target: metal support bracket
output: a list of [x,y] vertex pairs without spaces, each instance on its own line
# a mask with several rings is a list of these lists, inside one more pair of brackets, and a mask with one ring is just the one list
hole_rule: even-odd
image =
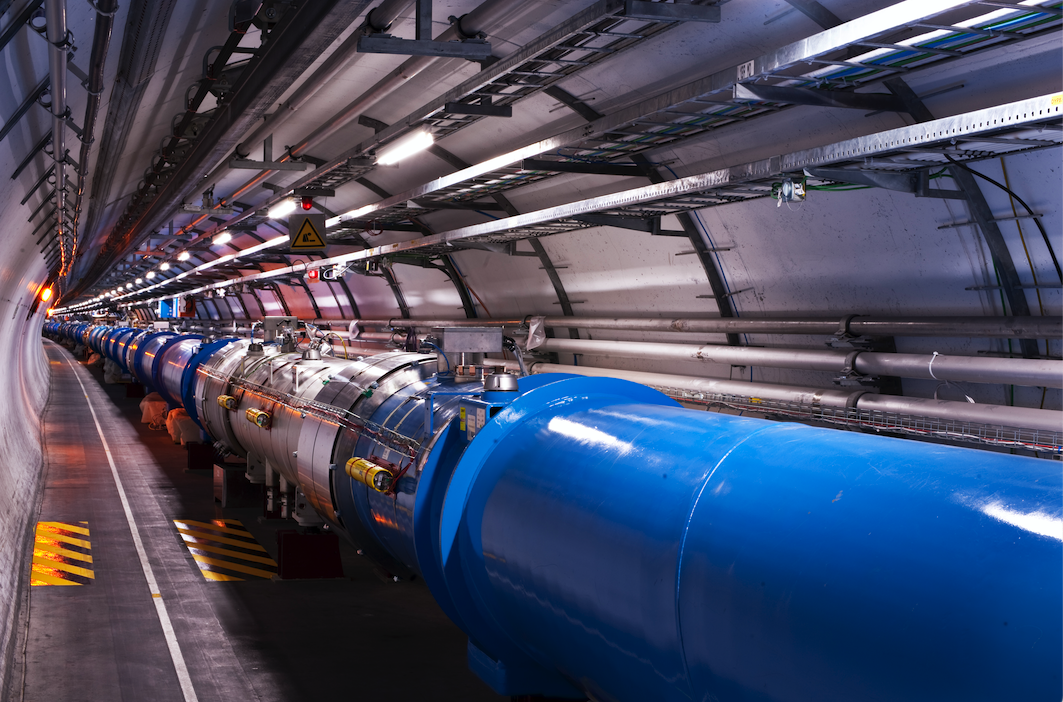
[[628,18],[661,22],[694,21],[716,23],[721,22],[721,8],[717,5],[694,5],[687,2],[650,2],[643,0],[626,0],[624,14]]
[[468,38],[461,41],[436,41],[431,38],[432,12],[432,0],[416,0],[416,39],[402,39],[386,34],[370,34],[358,38],[357,51],[364,53],[374,53],[433,56],[466,59],[472,61],[485,61],[491,57],[492,49],[490,44],[480,38]]
[[309,164],[305,162],[291,160],[283,162],[272,161],[273,134],[271,134],[263,141],[263,161],[255,161],[234,156],[228,163],[229,168],[240,169],[305,171]]
[[40,98],[48,89],[50,82],[50,76],[45,76],[37,85],[34,89],[15,110],[0,129],[0,141],[4,141],[3,140],[34,103],[38,102]]
[[924,170],[902,173],[868,170],[818,167],[804,169],[805,174],[812,177],[844,183],[874,187],[912,194],[918,197],[932,197],[948,199],[967,199],[962,191],[930,188],[929,184],[930,180],[928,171]]
[[508,105],[496,105],[492,104],[490,96],[482,98],[480,103],[446,102],[444,106],[444,112],[450,114],[503,117],[506,118],[512,117],[512,107]]
[[806,88],[737,83],[733,89],[733,99],[741,101],[753,101],[854,109],[880,111],[907,112],[905,105],[897,96],[887,93],[858,93],[845,91],[821,90]]

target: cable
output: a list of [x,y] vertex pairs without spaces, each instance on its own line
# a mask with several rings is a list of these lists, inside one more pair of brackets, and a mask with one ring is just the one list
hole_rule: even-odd
[[[1015,200],[1009,190],[1009,200],[1025,255],[1029,264],[1041,315],[1044,316],[1045,312],[1041,294],[1038,284],[1036,272],[1028,248],[1015,205]],[[1010,184],[1007,173],[1004,158],[1002,155],[1000,161],[1005,183],[1010,189]]]
[[446,355],[440,347],[434,343],[424,340],[426,341],[422,341],[422,345],[428,346],[436,349],[438,353],[442,356],[446,364],[446,372],[449,373],[451,369],[450,367],[449,360]]
[[957,161],[947,154],[945,154],[945,158],[951,163],[957,167],[974,175],[979,177],[1006,192],[1025,208],[1028,213],[1034,221],[1040,232],[1043,238],[1061,282],[1063,282],[1063,270],[1056,255],[1046,231],[1040,220],[1026,202],[1005,185],[1000,183],[986,175],[970,168],[964,164]]

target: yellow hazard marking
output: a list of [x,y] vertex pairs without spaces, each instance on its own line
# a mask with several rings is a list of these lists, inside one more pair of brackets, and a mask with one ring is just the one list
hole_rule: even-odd
[[81,583],[67,580],[53,574],[58,571],[38,569],[35,565],[32,570],[31,579],[31,585],[35,586],[44,585],[75,586],[83,585]]
[[306,218],[295,237],[290,244],[290,249],[317,248],[321,248],[326,246],[326,242],[313,224],[310,218]]
[[1059,105],[1063,105],[1063,94],[1059,94],[1061,95],[1056,95],[1052,96],[1051,101],[1051,105],[1055,106]]
[[198,562],[219,567],[226,569],[258,576],[264,578],[271,578],[276,572],[261,569],[233,562],[193,554],[193,558]]
[[93,562],[92,556],[58,546],[59,545],[48,544],[41,541],[37,541],[34,546],[34,551],[35,555],[39,551],[54,553],[62,556],[89,563]]
[[255,562],[273,566],[277,565],[275,561],[268,556],[262,556],[244,553],[228,549],[200,544],[185,544],[190,552],[194,554],[199,551],[232,557],[247,561]]
[[95,579],[94,572],[92,568],[91,543],[88,538],[77,538],[81,536],[89,537],[90,533],[87,521],[77,524],[49,521],[38,522],[35,532],[34,546],[31,562],[30,586],[54,585],[65,586],[85,585]]
[[223,524],[211,523],[188,520],[179,521],[175,520],[174,524],[187,529],[192,529],[196,527],[200,527],[215,531],[222,533],[230,533],[236,535],[253,538],[250,532],[242,528],[236,528]]
[[245,581],[245,579],[216,572],[207,570],[201,570],[202,573],[206,579],[216,581]]
[[70,564],[62,557],[56,554],[42,553],[38,555],[35,552],[32,562],[35,565],[41,565],[47,568],[52,568],[94,579],[94,575],[93,570]]
[[[173,520],[179,534],[205,579],[217,582],[244,581],[248,576],[270,579],[276,573],[277,564],[238,519],[204,521],[188,520]],[[247,563],[260,564],[260,568]]]
[[199,540],[210,541],[236,546],[259,551],[265,552],[265,548],[253,542],[248,542],[222,537],[207,532],[179,529],[178,530],[185,542],[199,543]]

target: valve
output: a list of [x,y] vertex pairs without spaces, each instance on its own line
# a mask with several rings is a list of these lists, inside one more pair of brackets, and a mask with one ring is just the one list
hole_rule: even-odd
[[232,411],[238,409],[238,402],[235,397],[228,395],[219,395],[217,399],[218,405],[227,410]]
[[272,417],[269,413],[263,410],[252,408],[248,408],[245,413],[246,419],[259,427],[265,429],[269,429],[271,424]]
[[367,459],[354,457],[347,461],[345,471],[350,477],[381,493],[387,493],[391,488],[395,475],[387,469]]

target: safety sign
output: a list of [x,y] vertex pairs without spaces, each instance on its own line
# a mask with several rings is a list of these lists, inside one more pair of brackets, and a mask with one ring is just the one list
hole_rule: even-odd
[[304,253],[324,251],[327,247],[325,236],[325,214],[293,214],[289,219],[290,250]]

